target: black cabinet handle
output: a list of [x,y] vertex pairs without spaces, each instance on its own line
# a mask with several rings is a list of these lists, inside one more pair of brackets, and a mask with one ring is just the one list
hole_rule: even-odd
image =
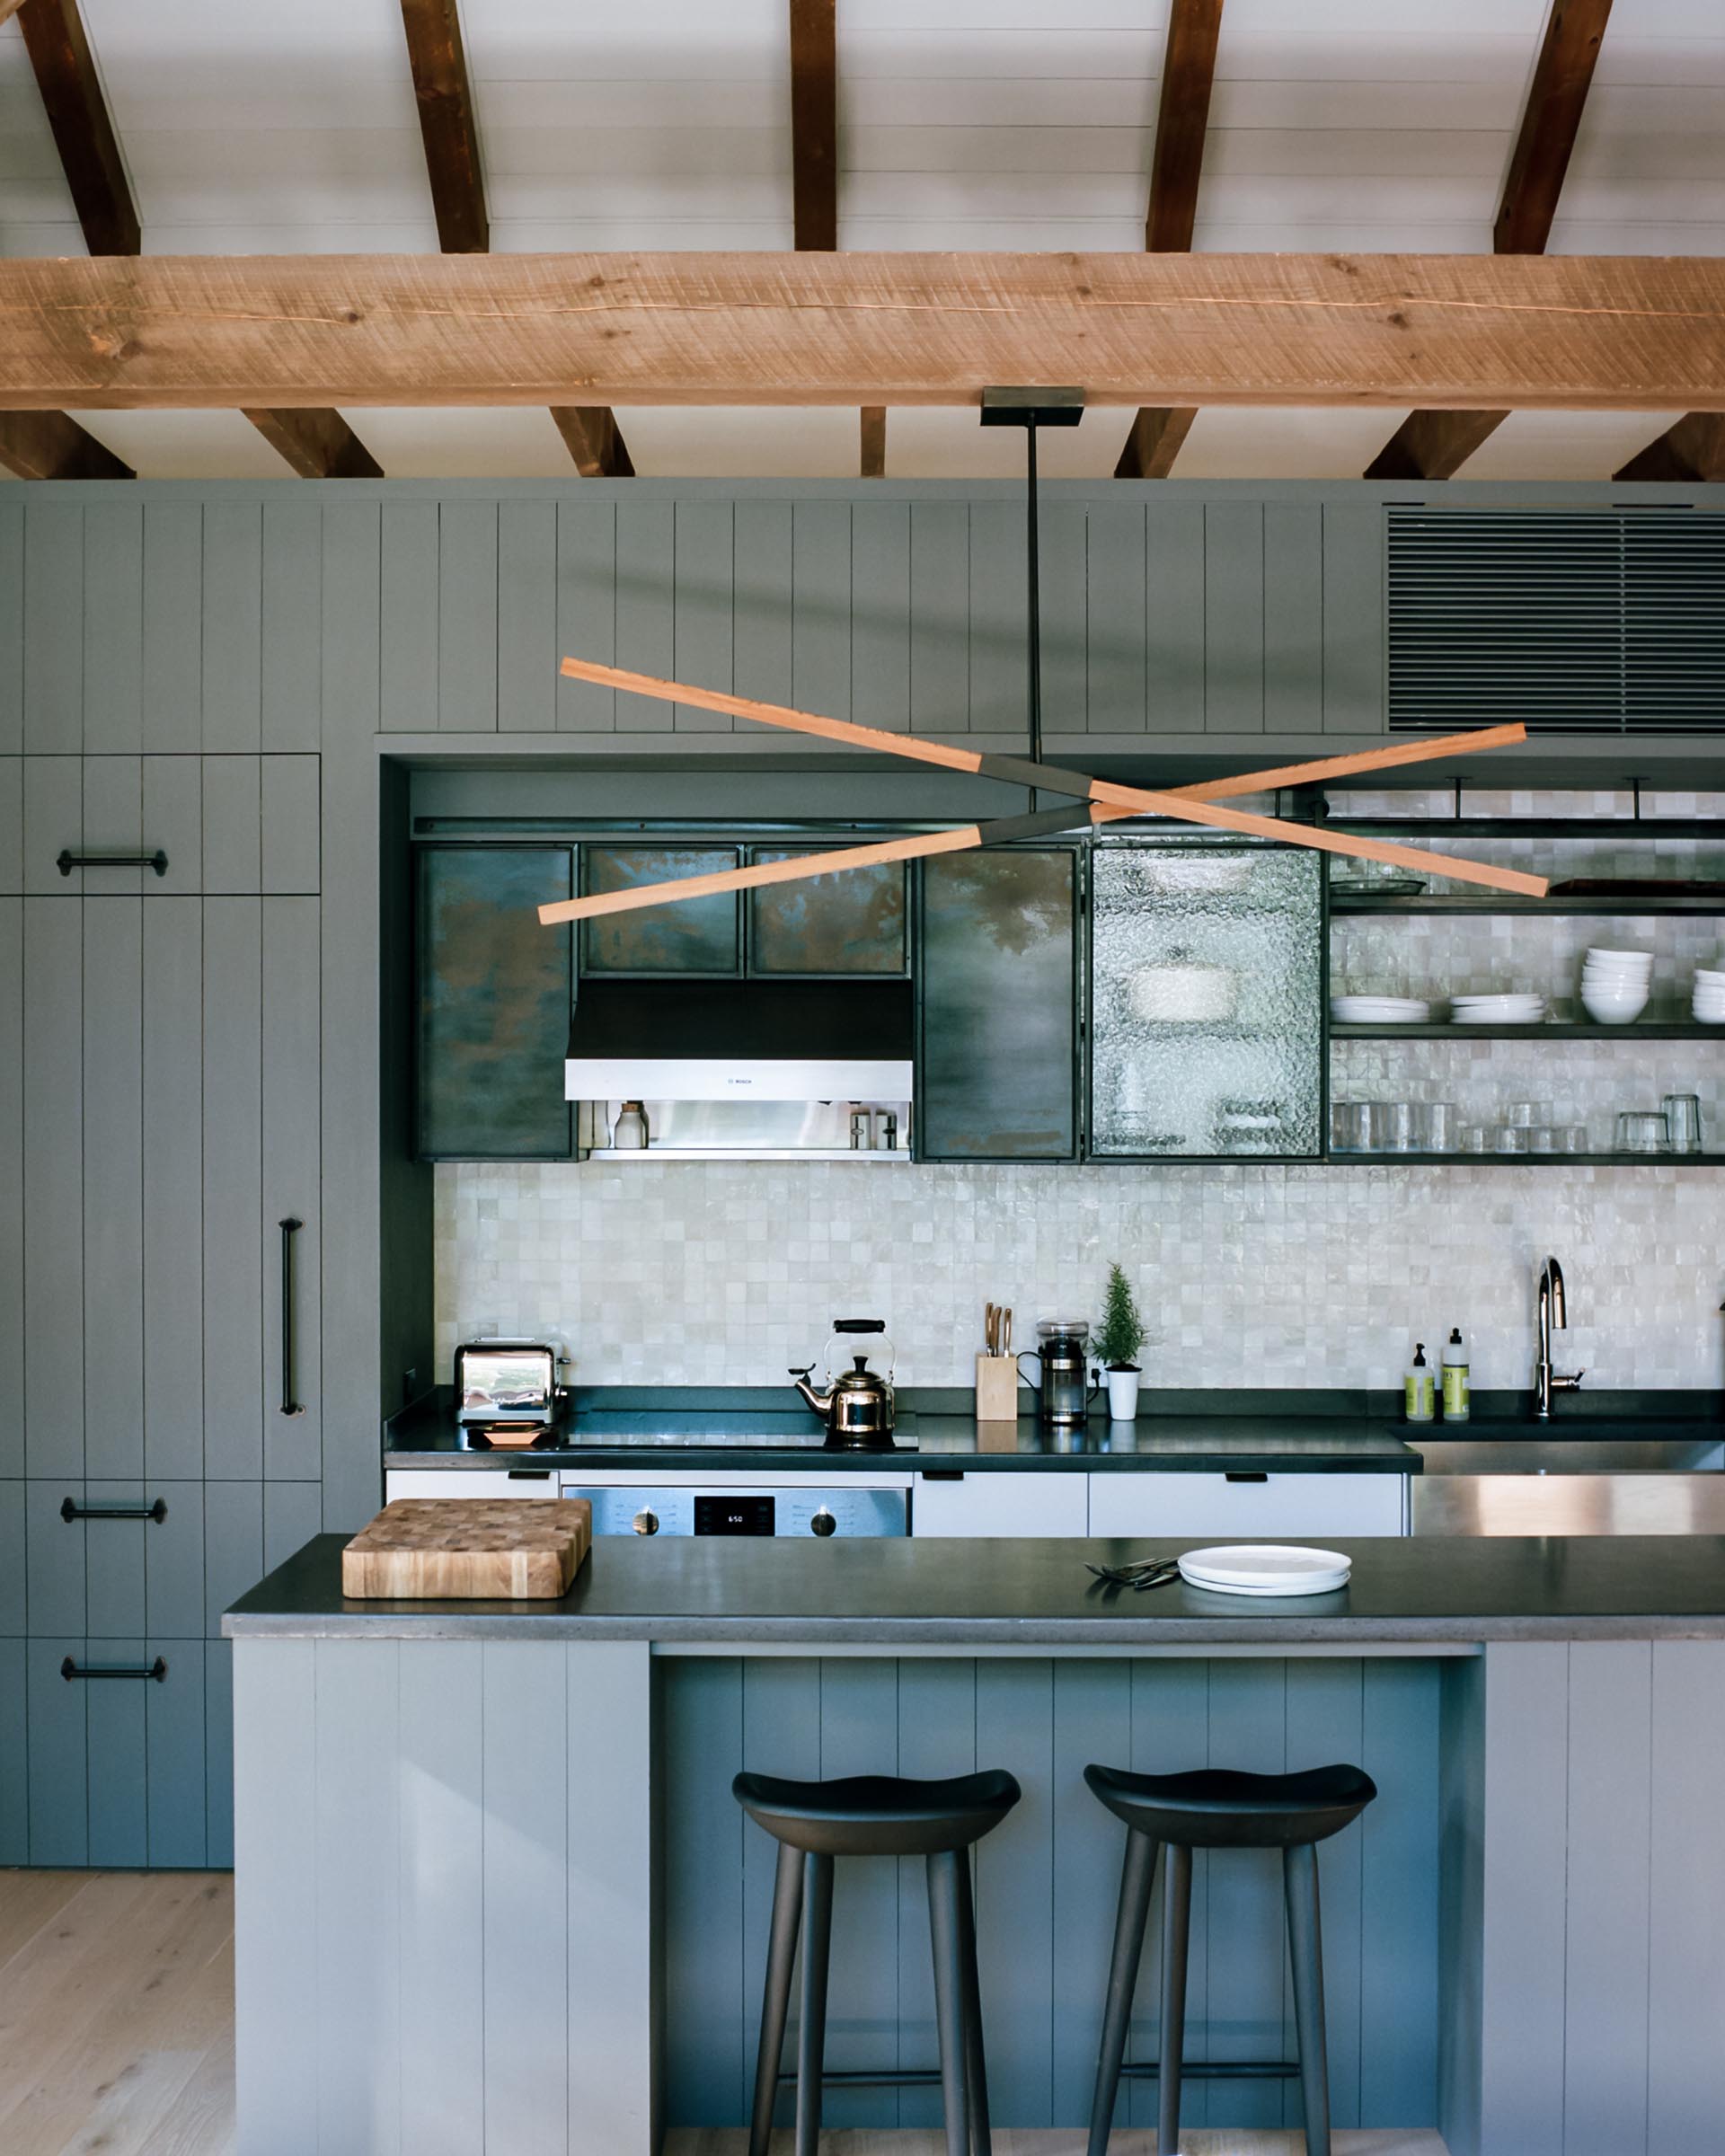
[[1225,1472],[1225,1479],[1228,1483],[1242,1484],[1261,1484],[1269,1482],[1269,1474],[1265,1471],[1230,1471]]
[[146,1506],[111,1505],[81,1506],[69,1496],[64,1499],[60,1511],[61,1519],[69,1524],[80,1518],[101,1520],[148,1520],[161,1524],[168,1515],[165,1499],[158,1498],[153,1504]]
[[150,853],[75,853],[64,848],[57,858],[57,865],[63,877],[69,877],[75,868],[150,868],[159,878],[165,876],[169,864],[166,853],[159,849]]
[[164,1682],[169,1666],[160,1655],[149,1665],[97,1666],[78,1666],[71,1656],[66,1656],[59,1667],[62,1678],[68,1683],[75,1680],[108,1680],[128,1679]]
[[299,1219],[290,1216],[279,1222],[281,1233],[281,1303],[280,1324],[281,1365],[281,1396],[279,1411],[284,1416],[295,1417],[305,1413],[304,1405],[296,1401],[294,1382],[294,1303],[293,1235],[304,1225]]

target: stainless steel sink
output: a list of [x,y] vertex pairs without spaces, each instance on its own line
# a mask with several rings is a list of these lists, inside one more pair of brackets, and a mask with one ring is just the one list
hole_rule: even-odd
[[1412,1480],[1412,1523],[1414,1533],[1521,1535],[1725,1533],[1725,1449],[1714,1434],[1690,1434],[1653,1437],[1522,1437],[1411,1440],[1422,1457],[1425,1471]]
[[1427,1476],[1524,1475],[1719,1471],[1725,1458],[1725,1445],[1719,1436],[1701,1434],[1652,1438],[1622,1437],[1476,1437],[1431,1440],[1411,1437],[1407,1442],[1423,1456]]

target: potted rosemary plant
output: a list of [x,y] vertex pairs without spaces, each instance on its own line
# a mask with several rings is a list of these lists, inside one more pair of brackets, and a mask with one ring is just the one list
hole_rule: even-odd
[[1146,1334],[1124,1270],[1117,1261],[1110,1264],[1102,1316],[1092,1341],[1093,1351],[1105,1366],[1110,1419],[1129,1421],[1136,1417],[1141,1374],[1137,1359]]

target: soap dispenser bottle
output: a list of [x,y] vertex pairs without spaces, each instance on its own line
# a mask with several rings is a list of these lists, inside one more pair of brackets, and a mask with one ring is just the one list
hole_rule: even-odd
[[1411,1423],[1429,1423],[1435,1419],[1436,1386],[1433,1371],[1426,1362],[1423,1343],[1416,1343],[1414,1356],[1404,1375],[1404,1418]]
[[1454,1328],[1442,1352],[1442,1417],[1445,1423],[1464,1423],[1470,1419],[1471,1401],[1467,1348],[1459,1328]]

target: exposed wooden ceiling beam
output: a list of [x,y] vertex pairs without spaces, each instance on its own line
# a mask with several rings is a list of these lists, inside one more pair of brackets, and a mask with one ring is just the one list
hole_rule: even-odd
[[612,410],[606,406],[587,407],[553,406],[550,413],[569,449],[579,473],[584,477],[624,478],[635,476],[633,464]]
[[860,412],[859,474],[863,478],[879,478],[885,476],[885,459],[887,411],[882,406],[862,406]]
[[135,472],[63,411],[0,411],[0,465],[23,480],[132,479]]
[[[1553,0],[1508,165],[1494,232],[1494,252],[1500,255],[1539,254],[1545,250],[1613,0]],[[1501,422],[1508,411],[1414,411],[1364,473],[1367,479],[1448,480]]]
[[33,0],[19,15],[20,26],[87,246],[93,255],[137,255],[140,245],[140,225],[119,146],[105,104],[76,0]]
[[[1213,85],[1223,0],[1172,0],[1163,70],[1146,232],[1146,249],[1151,252],[1186,252],[1191,245]],[[1191,408],[1146,407],[1138,411],[1116,467],[1117,478],[1146,479],[1167,477],[1197,412]]]
[[14,15],[23,4],[23,0],[0,0],[0,26],[2,26]]
[[329,409],[267,410],[243,407],[243,414],[298,476],[316,479],[382,478],[383,470],[339,411]]
[[400,0],[440,246],[447,253],[483,253],[489,248],[489,224],[473,102],[456,0]]
[[1617,482],[1655,481],[1693,483],[1725,482],[1725,415],[1712,411],[1687,414],[1613,474]]
[[794,246],[801,251],[833,251],[837,245],[836,0],[789,0]]
[[0,407],[156,408],[581,404],[970,405],[990,384],[1078,381],[1092,405],[1190,404],[1725,411],[1725,258],[1131,254],[696,253],[684,255],[173,257],[0,260]]

